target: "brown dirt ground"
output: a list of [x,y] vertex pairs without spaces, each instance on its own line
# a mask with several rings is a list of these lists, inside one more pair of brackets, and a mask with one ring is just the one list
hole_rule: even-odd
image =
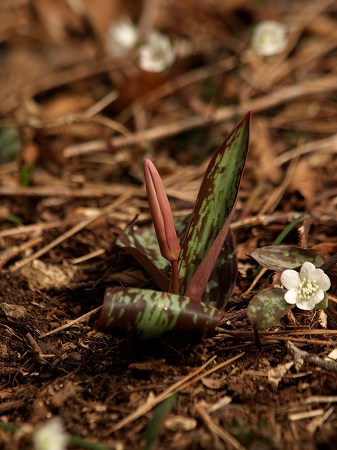
[[[296,312],[262,337],[263,349],[258,351],[245,309],[254,294],[271,283],[273,273],[267,272],[247,294],[257,266],[247,255],[254,248],[270,244],[297,214],[308,210],[310,216],[286,238],[285,242],[310,247],[314,245],[333,255],[337,247],[337,158],[337,90],[337,2],[330,0],[276,2],[187,0],[180,5],[170,0],[139,2],[97,1],[94,9],[90,0],[53,2],[17,0],[0,4],[0,52],[2,56],[0,103],[0,273],[0,449],[31,449],[31,433],[51,417],[60,417],[68,433],[85,440],[68,448],[145,449],[147,430],[154,408],[117,428],[120,421],[214,357],[208,367],[217,370],[182,386],[162,424],[156,449],[337,449],[337,369],[320,363],[337,345],[336,323],[329,319],[326,325],[320,312]],[[138,342],[124,336],[112,336],[92,331],[97,312],[79,321],[75,320],[101,306],[106,286],[151,286],[151,279],[131,257],[115,246],[116,237],[137,214],[139,225],[150,220],[143,186],[142,160],[150,155],[164,178],[176,216],[190,212],[205,168],[204,161],[244,113],[253,110],[251,145],[233,225],[239,259],[239,276],[237,286],[227,308],[230,313],[216,334],[197,340]],[[140,22],[145,30],[154,25],[176,40],[185,38],[189,54],[179,57],[168,75],[152,75],[137,69],[135,56],[112,58],[104,47],[108,25],[125,12]],[[265,19],[278,20],[288,26],[289,45],[281,55],[266,59],[258,57],[249,45],[253,24]],[[301,365],[296,366],[289,341],[311,356]],[[5,429],[8,423],[20,427],[16,434]],[[216,365],[241,354],[237,359],[218,369]],[[93,104],[98,109],[90,116],[87,111]],[[106,96],[107,104],[96,103]],[[47,333],[68,324],[63,330]]]

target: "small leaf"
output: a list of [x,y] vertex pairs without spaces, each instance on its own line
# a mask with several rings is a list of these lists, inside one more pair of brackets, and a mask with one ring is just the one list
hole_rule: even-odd
[[253,325],[255,329],[260,330],[268,329],[274,325],[294,306],[287,303],[284,299],[284,295],[287,291],[282,288],[270,287],[259,292],[250,302],[247,309],[247,314],[248,318]]
[[146,429],[145,434],[146,442],[144,450],[150,450],[154,449],[157,442],[159,438],[160,432],[164,421],[166,417],[173,407],[177,397],[177,393],[173,393],[168,397],[161,403],[157,407],[154,412],[154,414]]
[[276,246],[268,246],[260,248],[254,250],[250,255],[253,258],[262,266],[271,270],[278,271],[288,269],[294,269],[300,266],[307,261],[313,263],[317,267],[321,266],[327,258],[323,253],[313,249],[307,249],[296,246],[288,245],[280,245]]
[[[137,260],[138,263],[150,274],[157,284],[162,290],[167,291],[170,283],[169,272],[170,265],[167,261],[161,254],[155,231],[154,226],[151,224],[137,228],[133,225],[128,226],[120,236],[116,239],[116,244],[121,247]],[[185,216],[181,217],[175,218],[174,223],[179,239],[183,236],[184,231],[189,220],[189,216]]]
[[314,309],[317,310],[326,310],[329,304],[329,301],[328,296],[325,292],[323,300],[320,303],[316,304]]
[[[185,293],[188,286],[195,300],[200,300],[201,295],[204,290],[211,272],[218,257],[229,229],[230,216],[234,207],[247,154],[248,146],[250,113],[237,126],[213,155],[207,169],[200,188],[195,207],[182,244],[179,260],[179,274],[182,281],[180,293]],[[190,283],[201,263],[207,255],[208,260],[203,263],[203,267],[193,281],[192,286]]]
[[128,334],[135,335],[141,339],[151,339],[160,337],[169,332],[184,334],[188,336],[192,334],[201,334],[210,329],[214,329],[223,317],[223,313],[216,309],[182,296],[165,292],[132,288],[108,288],[105,292],[104,302],[100,316],[95,325],[96,330],[107,331],[116,334]]
[[238,267],[237,258],[234,245],[232,233],[230,229],[216,263],[215,267],[212,272],[203,294],[202,295],[202,301],[211,306],[221,309],[230,297],[234,287],[237,275]]
[[162,290],[167,291],[169,287],[169,277],[164,274],[168,271],[169,266],[168,262],[161,254],[154,229],[153,225],[147,226],[137,229],[131,225],[118,237],[116,244],[123,248],[137,260],[140,265],[149,273]]

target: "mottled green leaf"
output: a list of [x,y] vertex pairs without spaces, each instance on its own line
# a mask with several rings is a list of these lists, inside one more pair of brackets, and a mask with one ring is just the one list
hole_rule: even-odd
[[[179,260],[179,271],[181,282],[181,293],[185,293],[188,285],[194,299],[198,300],[204,290],[211,272],[221,250],[229,228],[229,217],[233,211],[247,154],[248,148],[250,113],[231,133],[224,142],[213,155],[210,162],[200,188],[195,207],[182,244]],[[194,277],[192,285],[190,283],[198,268],[207,255],[208,256],[197,276]]]
[[250,255],[253,258],[262,266],[268,269],[278,271],[288,269],[294,269],[300,266],[307,261],[313,263],[318,268],[326,259],[326,255],[323,253],[313,249],[307,249],[290,245],[279,245],[277,246],[268,246],[260,248],[254,250]]
[[250,321],[253,325],[255,329],[260,330],[268,329],[274,325],[294,306],[287,303],[284,299],[284,295],[287,291],[282,288],[270,287],[259,292],[250,302],[247,309],[247,315]]
[[152,277],[162,290],[168,290],[169,286],[169,276],[166,275],[169,267],[168,261],[161,255],[153,225],[153,224],[137,228],[131,225],[118,237],[116,244],[123,248],[135,258],[138,262]]
[[104,302],[100,316],[95,325],[96,330],[108,331],[114,334],[134,335],[141,339],[147,339],[158,338],[170,332],[187,335],[200,334],[210,329],[214,329],[220,321],[223,315],[221,311],[185,297],[169,293],[143,289],[129,288],[108,288],[105,292]]
[[215,267],[212,272],[203,294],[202,295],[202,301],[209,305],[221,309],[230,297],[236,282],[238,267],[237,258],[234,245],[232,233],[230,229],[217,260]]

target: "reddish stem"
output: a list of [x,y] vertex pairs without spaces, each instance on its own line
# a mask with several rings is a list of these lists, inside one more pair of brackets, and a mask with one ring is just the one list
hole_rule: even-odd
[[170,261],[171,265],[171,270],[172,268],[171,274],[170,289],[169,289],[171,293],[175,294],[179,294],[179,276],[178,261],[176,260],[172,260]]

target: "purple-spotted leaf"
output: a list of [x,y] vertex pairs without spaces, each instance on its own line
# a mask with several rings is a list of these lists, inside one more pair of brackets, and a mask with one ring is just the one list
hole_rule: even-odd
[[284,299],[284,295],[288,291],[282,288],[270,287],[259,292],[250,302],[247,309],[247,314],[248,318],[256,330],[262,330],[270,328],[278,322],[294,305],[289,305]]
[[169,276],[167,276],[169,265],[168,261],[162,256],[160,250],[153,225],[148,225],[141,228],[136,228],[131,225],[118,237],[116,244],[123,248],[137,260],[140,265],[149,273],[162,290],[167,291],[169,287]]
[[192,300],[187,297],[165,292],[133,288],[108,288],[105,292],[103,307],[99,318],[95,325],[95,329],[116,334],[133,335],[141,339],[154,339],[170,333],[189,335],[201,334],[216,327],[223,317],[223,313],[217,309]]
[[211,274],[202,297],[203,302],[219,309],[227,302],[235,285],[237,273],[237,258],[234,245],[232,233],[230,229],[229,231],[217,260],[216,264]]
[[279,271],[287,269],[293,269],[297,268],[307,261],[313,263],[317,267],[321,266],[328,257],[323,253],[313,249],[308,249],[290,245],[279,245],[275,246],[268,246],[256,249],[249,255],[258,262],[262,266],[270,270]]
[[[201,185],[193,213],[184,237],[179,258],[179,273],[181,281],[181,293],[185,293],[188,289],[193,300],[200,301],[203,292],[222,248],[228,232],[231,217],[235,204],[248,149],[250,114],[247,114],[244,120],[240,122],[223,143],[212,156]],[[218,307],[222,307],[228,294],[229,286],[233,284],[233,280],[226,280],[226,295]],[[228,264],[234,264],[234,259]],[[230,273],[236,273],[233,269]]]

